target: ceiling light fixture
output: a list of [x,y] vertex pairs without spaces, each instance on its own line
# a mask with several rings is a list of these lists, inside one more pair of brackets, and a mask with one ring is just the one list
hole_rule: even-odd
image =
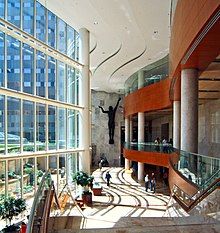
[[95,20],[94,25],[98,25],[98,22],[96,21]]

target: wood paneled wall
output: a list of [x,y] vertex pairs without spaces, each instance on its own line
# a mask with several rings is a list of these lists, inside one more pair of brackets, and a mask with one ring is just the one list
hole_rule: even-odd
[[145,112],[158,110],[167,108],[171,107],[172,104],[169,97],[169,93],[171,80],[168,78],[166,79],[161,81],[157,83],[149,85],[134,92],[125,97],[124,103],[125,117],[140,112]]

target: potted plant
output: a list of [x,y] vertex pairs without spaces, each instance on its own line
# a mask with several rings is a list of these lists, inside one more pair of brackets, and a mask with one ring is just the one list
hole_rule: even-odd
[[81,171],[79,171],[73,174],[73,181],[77,183],[76,184],[81,186],[83,188],[82,197],[83,202],[88,205],[92,204],[92,194],[89,189],[91,186],[94,179],[94,177],[90,175],[86,174],[88,173]]
[[13,197],[7,197],[9,198],[5,198],[0,204],[0,215],[2,219],[8,219],[10,224],[9,226],[7,225],[3,230],[4,233],[9,232],[11,233],[18,232],[20,231],[20,227],[14,224],[11,224],[13,217],[18,215],[23,211],[26,209],[26,205],[25,200],[20,198],[16,199]]

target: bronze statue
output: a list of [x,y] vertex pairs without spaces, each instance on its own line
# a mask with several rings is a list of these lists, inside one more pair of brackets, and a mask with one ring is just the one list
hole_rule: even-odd
[[112,106],[109,106],[109,110],[107,111],[105,111],[100,105],[99,107],[102,111],[103,113],[107,113],[108,115],[109,120],[108,120],[109,136],[109,144],[114,144],[114,138],[115,122],[115,114],[118,106],[121,99],[122,98],[119,98],[116,105],[114,109],[113,108]]

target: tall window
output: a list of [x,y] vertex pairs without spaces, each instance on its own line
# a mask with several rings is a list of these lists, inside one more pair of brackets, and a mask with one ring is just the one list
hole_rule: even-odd
[[48,57],[48,98],[51,99],[56,99],[56,63],[55,59],[49,56]]
[[48,11],[48,45],[54,48],[56,48],[56,17],[52,12]]
[[46,10],[44,6],[43,6],[38,2],[36,2],[36,37],[40,40],[44,42],[46,41]]
[[18,99],[10,97],[8,97],[7,102],[7,118],[8,123],[7,127],[8,135],[7,133],[8,145],[8,153],[19,153],[20,151],[20,144],[21,140],[20,136],[21,132],[20,115],[21,115],[20,106],[21,101]]
[[8,0],[7,3],[7,20],[11,23],[18,27],[20,27],[20,21],[21,23],[20,18],[21,20],[20,12],[21,4],[19,0]]
[[58,113],[59,114],[58,117],[59,123],[58,121],[59,127],[59,149],[63,149],[66,148],[66,110],[63,108],[59,108]]
[[58,18],[57,20],[58,34],[58,41],[57,48],[60,52],[65,53],[66,53],[66,23],[62,20]]
[[46,132],[46,108],[44,104],[36,104],[36,137],[37,149],[38,151],[45,150],[45,142],[46,136],[45,138]]
[[67,29],[67,55],[73,59],[75,58],[75,30],[71,27],[68,24]]
[[46,78],[46,58],[45,54],[39,51],[38,50],[36,56],[37,56],[36,73],[36,93],[38,96],[45,97]]
[[58,77],[58,99],[61,101],[65,101],[66,99],[66,79],[65,68],[65,64],[61,62],[58,61],[58,71],[57,69],[58,75],[57,73]]
[[73,104],[77,103],[76,102],[76,84],[75,69],[69,66],[68,65],[67,72],[67,102]]
[[5,13],[4,15],[5,9],[5,0],[0,0],[0,16],[1,18],[5,18]]
[[5,99],[3,95],[0,95],[0,154],[4,154],[5,153],[4,149],[5,151],[5,126],[4,122],[5,114],[4,105],[5,107],[4,101]]
[[23,12],[22,16],[23,22],[23,26],[22,26],[24,31],[32,35],[34,34],[34,0],[23,0]]
[[22,71],[23,77],[23,92],[30,93],[30,94],[34,94],[34,49],[28,45],[27,44],[23,44],[23,73]]
[[34,133],[35,129],[34,120],[35,114],[34,107],[34,103],[30,101],[23,101],[23,151],[34,151]]
[[73,110],[68,110],[68,142],[67,146],[68,148],[72,148],[76,147],[76,126],[75,128],[76,118],[75,111]]
[[4,43],[5,39],[4,41],[5,34],[2,32],[0,32],[0,87],[5,85],[4,82],[4,75],[5,77],[4,72],[5,74],[4,69],[5,67],[4,62],[5,58],[4,51]]
[[48,133],[49,147],[50,151],[52,148],[52,150],[56,149],[56,107],[50,106],[48,108]]
[[7,87],[14,90],[20,91],[20,58],[20,41],[17,40],[10,36],[7,36]]

